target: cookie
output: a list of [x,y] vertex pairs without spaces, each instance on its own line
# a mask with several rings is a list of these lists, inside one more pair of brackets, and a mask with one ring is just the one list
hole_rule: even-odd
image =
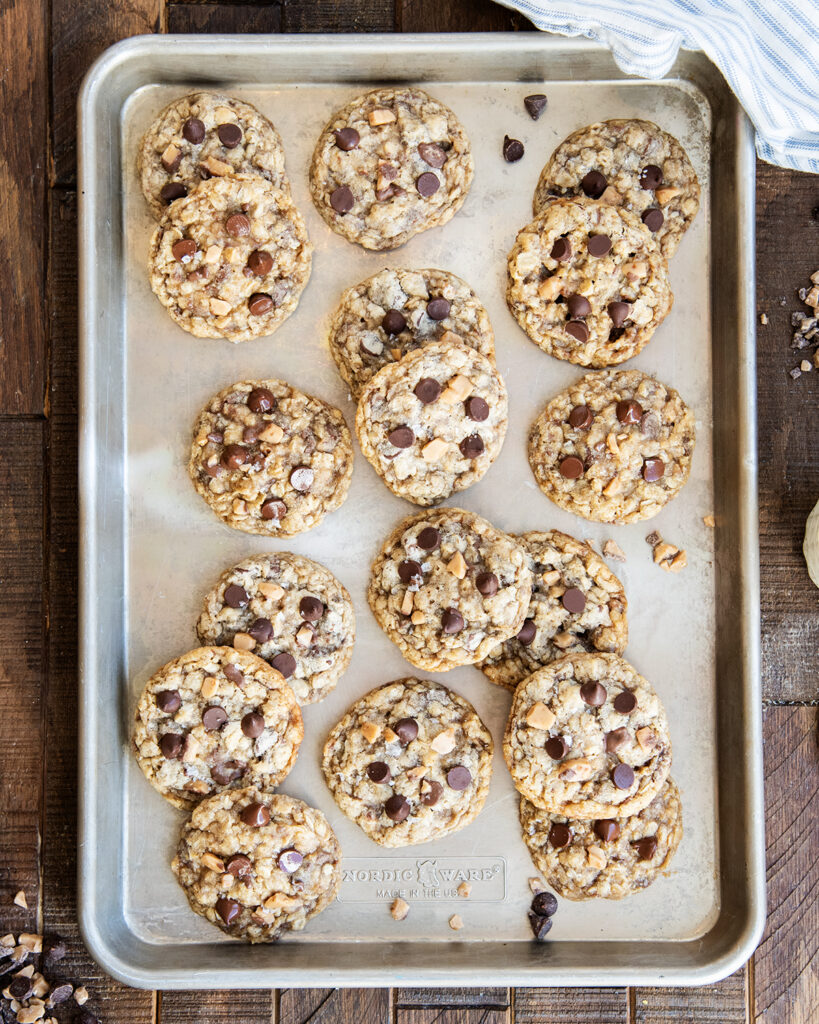
[[289,192],[289,185],[285,172],[285,160],[281,139],[273,124],[249,103],[215,93],[197,92],[178,98],[163,109],[143,137],[138,158],[138,172],[143,193],[154,217],[160,221],[169,205],[193,191],[205,179],[241,174],[259,175],[284,192]]
[[520,632],[531,596],[532,578],[525,551],[516,540],[473,513],[457,508],[442,508],[408,517],[399,523],[383,545],[372,566],[367,598],[377,622],[411,664],[427,671],[445,671],[456,666],[481,662],[501,642]]
[[276,941],[284,932],[298,930],[335,900],[341,880],[341,849],[325,815],[301,801],[282,794],[271,794],[250,787],[217,794],[199,804],[183,828],[172,869],[193,910],[231,936],[253,943]]
[[227,647],[200,647],[168,663],[147,681],[136,710],[133,744],[139,766],[152,786],[177,807],[190,808],[210,794],[249,785],[268,791],[280,783],[293,767],[303,735],[302,716],[293,693],[276,670],[254,655]]
[[531,223],[520,231],[508,258],[507,304],[515,319],[533,342],[554,357],[584,366],[598,368],[616,365],[639,354],[672,307],[673,297],[669,284],[666,260],[647,228],[629,211],[583,198],[551,200]]
[[441,340],[414,351],[396,363],[387,365],[371,378],[361,393],[357,409],[356,430],[362,452],[393,493],[422,506],[433,505],[481,480],[501,450],[507,427],[508,400],[505,384],[493,364],[473,349]]
[[342,811],[379,845],[397,848],[439,839],[468,825],[481,811],[488,793],[492,767],[493,742],[490,733],[469,702],[441,684],[405,677],[375,689],[355,703],[327,737],[321,767],[332,794]]
[[422,346],[436,341],[459,342],[481,353],[493,362],[495,358],[494,336],[487,312],[471,288],[452,273],[434,269],[385,269],[345,292],[331,322],[329,341],[331,354],[355,401],[359,398],[362,389],[376,372]]
[[628,523],[651,518],[677,495],[688,479],[695,442],[695,418],[676,391],[635,369],[588,374],[557,396],[544,409],[530,431],[528,449],[529,461],[539,487],[555,504],[588,520],[610,523]]
[[557,530],[542,532],[532,531],[516,537],[526,553],[533,578],[533,589],[525,620],[519,634],[500,645],[479,666],[491,681],[513,691],[521,680],[545,665],[568,654],[595,651],[622,654],[628,642],[627,601],[621,582],[589,545]]
[[665,710],[653,687],[629,663],[614,654],[571,654],[533,673],[517,686],[504,737],[504,756],[517,790],[540,809],[571,818],[594,819],[630,816],[639,812],[655,798],[667,777],[671,762],[671,744]]
[[583,195],[609,205],[623,208],[638,216],[652,233],[664,255],[670,259],[698,211],[700,192],[697,176],[685,151],[676,139],[651,122],[637,119],[614,119],[580,128],[567,137],[555,150],[541,173],[533,198],[533,211],[536,216],[552,198]]
[[535,865],[551,888],[566,899],[579,900],[594,898],[619,899],[648,887],[669,865],[683,835],[681,804],[678,789],[669,776],[655,798],[641,811],[628,817],[593,820],[569,819],[540,810],[524,798],[520,799],[520,818],[523,837]]
[[224,338],[234,343],[272,334],[295,309],[311,272],[312,249],[302,217],[288,195],[262,178],[243,174],[204,182],[190,195],[171,204],[151,240],[148,265],[151,287],[174,321],[187,332],[202,338]]
[[316,562],[285,551],[247,558],[225,572],[205,597],[203,610],[196,627],[198,639],[204,644],[227,645],[259,655],[282,675],[302,706],[324,699],[350,664],[355,637],[355,617],[350,594],[328,569]]
[[346,498],[352,474],[353,456],[351,435],[340,410],[277,379],[243,381],[226,388],[211,399],[195,422],[188,470],[196,490],[225,523],[244,532],[280,537],[291,536],[317,526],[327,513],[339,507]]
[[382,88],[357,97],[333,115],[318,139],[310,167],[310,186],[316,207],[333,231],[371,251],[397,248],[417,233],[446,223],[463,204],[475,171],[469,141],[463,128],[453,112],[416,87]]

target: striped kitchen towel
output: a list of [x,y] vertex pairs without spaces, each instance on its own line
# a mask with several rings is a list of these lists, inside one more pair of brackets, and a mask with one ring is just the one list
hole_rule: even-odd
[[651,0],[647,4],[636,0],[500,0],[504,5],[522,13],[540,29],[566,35],[584,35],[610,48],[620,68],[628,74],[646,78],[661,78],[671,69],[680,47],[703,50],[723,74],[755,126],[757,153],[763,160],[786,167],[819,173],[819,0]]

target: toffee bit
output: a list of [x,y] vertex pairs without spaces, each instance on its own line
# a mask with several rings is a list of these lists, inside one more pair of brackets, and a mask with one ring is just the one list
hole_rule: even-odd
[[711,528],[715,528],[715,518],[713,514],[710,514],[703,517],[703,522],[706,527]]
[[13,900],[13,904],[23,909],[28,909],[28,905],[26,897],[24,890],[20,889],[15,895]]
[[462,918],[457,914],[450,916],[448,924],[451,929],[456,931],[462,929],[464,925]]
[[626,555],[613,539],[607,539],[604,543],[602,551],[604,556],[613,560],[624,563],[626,562]]
[[409,913],[410,907],[406,901],[399,897],[393,901],[390,907],[390,913],[394,920],[401,921],[405,919]]
[[472,887],[469,882],[464,881],[459,884],[457,888],[457,894],[463,898],[467,898],[471,895]]

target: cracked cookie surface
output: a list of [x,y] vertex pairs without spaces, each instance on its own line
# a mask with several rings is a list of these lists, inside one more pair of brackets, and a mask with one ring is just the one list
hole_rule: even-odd
[[332,229],[349,240],[371,250],[394,249],[417,233],[446,223],[462,205],[471,185],[474,167],[469,141],[454,112],[416,87],[403,87],[379,89],[359,96],[335,113],[322,131],[313,154],[310,171],[310,186],[317,210]]
[[330,571],[320,564],[305,557],[287,552],[278,552],[245,559],[226,571],[206,596],[196,630],[200,642],[249,650],[267,662],[282,675],[301,706],[322,700],[333,689],[351,661],[355,636],[355,618],[350,594]]
[[356,702],[329,734],[324,750],[322,768],[327,784],[342,811],[375,841],[384,846],[397,847],[435,840],[468,825],[482,809],[489,789],[493,748],[491,735],[469,702],[440,684],[406,677],[376,688]]
[[224,338],[234,343],[272,334],[293,312],[310,275],[312,252],[303,219],[288,195],[258,176],[236,175],[204,181],[193,193],[172,203],[152,237],[148,266],[152,290],[175,322],[186,331],[200,338]]
[[182,830],[172,869],[193,911],[232,936],[252,943],[276,941],[284,932],[303,929],[308,920],[334,902],[341,880],[341,848],[324,814],[301,801],[282,794],[270,794],[250,787],[215,795],[199,804]]
[[197,491],[224,522],[237,529],[256,534],[287,537],[318,526],[327,513],[339,507],[347,496],[353,468],[352,437],[340,410],[277,379],[241,381],[213,396],[195,422],[188,471]]
[[254,655],[229,648],[212,646],[195,649],[163,666],[146,684],[136,709],[133,743],[138,763],[151,785],[177,807],[190,808],[214,792],[252,784],[265,791],[277,786],[293,767],[303,735],[302,717],[296,699],[279,672]]
[[673,298],[669,283],[666,260],[647,228],[629,211],[584,198],[552,199],[529,225],[519,232],[508,258],[507,306],[531,340],[550,355],[582,366],[598,368],[619,364],[640,352],[671,309]]
[[539,487],[555,504],[588,520],[611,523],[629,523],[653,517],[678,494],[688,479],[695,442],[695,418],[676,391],[636,369],[587,374],[548,403],[531,428],[528,447],[529,461]]
[[491,681],[513,691],[521,680],[545,665],[568,654],[594,650],[622,655],[628,641],[627,600],[621,582],[589,545],[557,530],[543,532],[534,531],[516,536],[526,553],[533,578],[533,589],[525,620],[519,634],[500,645],[479,666]]

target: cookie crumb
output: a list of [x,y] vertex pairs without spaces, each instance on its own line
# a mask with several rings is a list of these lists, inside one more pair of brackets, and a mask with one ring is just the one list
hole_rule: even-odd
[[448,924],[451,929],[456,931],[462,929],[464,925],[461,917],[457,914],[450,916]]
[[663,540],[661,536],[658,531],[653,531],[645,537],[646,541],[650,546],[655,547]]
[[789,372],[789,374],[793,380],[798,379],[801,375],[801,371],[798,367],[793,367]]
[[715,519],[714,515],[710,514],[703,517],[703,522],[706,527],[711,528],[715,528]]
[[538,877],[530,877],[528,880],[529,887],[532,893],[536,895],[540,892],[545,891],[545,883]]
[[23,909],[28,909],[28,905],[26,897],[24,890],[20,889],[15,895],[13,901],[15,905]]
[[626,555],[613,539],[607,539],[604,543],[602,551],[604,556],[613,560],[624,563],[626,562]]
[[457,888],[457,894],[463,898],[467,898],[471,895],[472,887],[469,882],[464,881],[459,884]]
[[812,370],[812,363],[807,359],[803,359],[800,364],[800,369],[804,372],[808,372]]
[[593,550],[595,550],[595,542],[593,538],[584,538],[584,543],[589,546]]
[[762,326],[767,326],[768,322],[769,322],[767,314],[763,311],[760,315],[759,321]]
[[404,900],[398,896],[393,902],[390,907],[390,913],[394,920],[399,921],[404,920],[408,915],[410,908],[409,904]]
[[663,540],[661,536],[657,531],[653,531],[646,538],[647,543],[652,545],[654,562],[667,572],[679,572],[687,566],[687,556],[685,551]]
[[14,936],[12,932],[0,937],[0,946],[7,948],[12,948],[16,945],[16,941]]
[[73,993],[75,1001],[81,1006],[87,1002],[89,998],[89,994],[85,986],[79,986]]

